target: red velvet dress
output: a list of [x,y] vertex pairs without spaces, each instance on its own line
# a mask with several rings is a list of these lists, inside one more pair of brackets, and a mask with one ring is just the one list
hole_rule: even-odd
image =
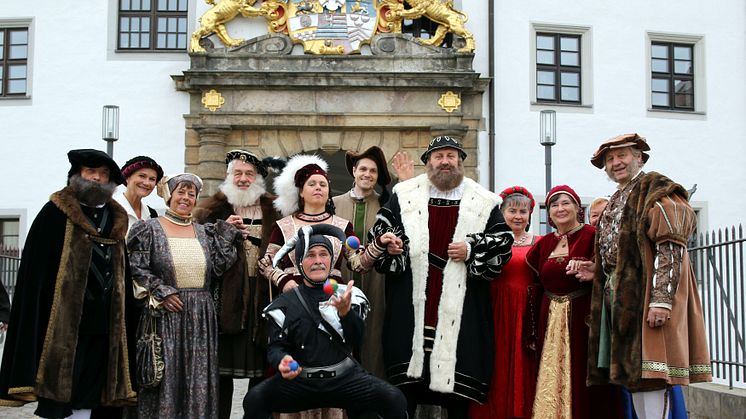
[[503,271],[490,285],[495,337],[495,360],[493,374],[487,401],[483,406],[473,402],[470,408],[470,417],[476,419],[485,418],[496,419],[519,418],[530,418],[533,404],[538,360],[535,352],[525,349],[522,341],[528,298],[528,285],[534,281],[534,274],[526,263],[526,255],[531,248],[531,244],[524,246],[512,246],[512,257],[508,264],[504,266]]
[[[527,263],[536,273],[546,292],[542,299],[539,323],[539,353],[543,355],[543,351],[560,350],[548,346],[554,343],[548,341],[544,346],[549,320],[551,299],[546,293],[548,292],[557,296],[571,296],[569,303],[569,316],[564,333],[569,333],[569,354],[562,354],[570,359],[569,383],[566,381],[565,371],[560,370],[558,374],[549,374],[548,381],[555,381],[555,387],[564,388],[569,384],[571,400],[556,401],[560,397],[556,394],[541,395],[542,382],[538,383],[536,399],[538,403],[543,396],[553,398],[548,404],[553,404],[559,409],[551,415],[557,417],[565,416],[561,412],[571,409],[572,419],[598,417],[591,414],[589,392],[586,386],[588,330],[585,320],[589,313],[592,282],[581,282],[573,275],[566,275],[566,266],[570,259],[593,260],[595,228],[584,224],[579,230],[572,232],[567,236],[568,256],[557,258],[549,258],[551,254],[560,242],[560,238],[555,232],[542,237],[527,254]],[[539,373],[541,377],[543,368],[551,369],[552,365],[541,364]],[[542,416],[548,412],[537,412]]]
[[[561,240],[559,236],[553,233],[542,237],[529,252],[526,258],[527,263],[536,273],[545,290],[542,300],[539,323],[539,339],[538,346],[540,357],[544,357],[544,351],[561,355],[560,359],[569,360],[569,380],[563,369],[552,363],[539,365],[535,402],[534,417],[549,418],[606,418],[610,419],[622,417],[621,393],[617,386],[586,386],[589,329],[585,321],[589,314],[592,282],[579,282],[575,276],[565,274],[567,264],[570,259],[590,260],[594,258],[595,228],[584,224],[579,230],[570,233],[567,237],[568,255],[560,258],[549,258]],[[569,307],[565,305],[567,318],[555,323],[563,325],[562,330],[548,330],[548,324],[552,321],[564,317],[557,302],[569,298]],[[568,333],[562,340],[568,344],[569,353],[561,354],[562,348],[550,347],[557,339],[549,340],[552,331],[555,338],[560,334]],[[569,404],[561,402],[560,391],[542,392],[542,388],[553,387],[559,389],[564,389],[569,385]],[[554,319],[550,319],[550,305],[554,300],[556,313],[551,314]],[[536,412],[537,402],[545,409],[540,412]],[[551,413],[546,410],[549,405],[557,409]],[[554,294],[551,298],[547,293]],[[545,380],[542,384],[542,374]],[[548,374],[546,370],[553,372]]]

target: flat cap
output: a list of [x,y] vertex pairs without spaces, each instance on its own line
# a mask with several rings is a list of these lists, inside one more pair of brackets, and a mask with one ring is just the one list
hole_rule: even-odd
[[610,139],[601,144],[591,158],[591,163],[598,168],[603,169],[605,166],[605,161],[604,157],[606,152],[611,149],[627,147],[632,147],[636,148],[642,152],[642,161],[646,163],[650,156],[645,152],[651,149],[644,138],[635,133],[630,134],[623,134]]

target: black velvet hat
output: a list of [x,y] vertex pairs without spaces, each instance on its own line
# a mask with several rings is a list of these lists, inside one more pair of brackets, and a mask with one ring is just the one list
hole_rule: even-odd
[[93,149],[76,149],[68,152],[68,157],[71,167],[68,173],[68,179],[75,174],[79,174],[82,167],[96,168],[106,166],[110,172],[110,181],[118,185],[124,183],[124,178],[120,169],[114,160],[110,158],[107,154],[102,151]]
[[452,137],[443,135],[444,136],[439,136],[432,139],[427,149],[421,156],[421,161],[426,164],[428,160],[430,153],[436,150],[444,148],[452,148],[457,149],[462,160],[465,160],[467,156],[460,142],[456,139]]
[[259,159],[256,155],[247,151],[236,149],[237,150],[232,150],[227,153],[225,161],[228,165],[231,161],[236,160],[243,161],[254,165],[256,169],[263,177],[267,177],[268,173],[267,167],[263,161]]
[[156,173],[156,182],[158,182],[163,178],[164,174],[162,167],[156,162],[151,158],[147,156],[138,156],[129,160],[123,165],[121,170],[123,175],[125,179],[129,177],[137,171],[144,168],[148,168],[154,170]]

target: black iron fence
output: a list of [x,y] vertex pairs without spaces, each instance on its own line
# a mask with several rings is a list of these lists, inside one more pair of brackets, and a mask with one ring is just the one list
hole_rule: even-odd
[[15,256],[3,255],[0,254],[0,281],[8,293],[12,301],[13,294],[15,287],[17,274],[20,264],[20,258]]
[[699,235],[689,249],[690,255],[697,280],[702,302],[715,380],[733,387],[746,387],[746,346],[744,340],[746,329],[746,300],[744,268],[745,257],[743,228],[740,224],[738,228],[732,227]]

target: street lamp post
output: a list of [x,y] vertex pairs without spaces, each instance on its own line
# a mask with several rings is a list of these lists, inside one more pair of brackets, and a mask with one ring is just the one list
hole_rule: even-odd
[[551,156],[551,147],[556,144],[556,112],[553,110],[542,110],[540,113],[540,144],[545,147],[545,161],[546,191],[547,195],[552,186],[551,177],[551,165],[552,161]]
[[118,140],[119,132],[119,107],[115,105],[103,105],[102,124],[102,139],[107,142],[107,154],[113,159],[113,143]]

